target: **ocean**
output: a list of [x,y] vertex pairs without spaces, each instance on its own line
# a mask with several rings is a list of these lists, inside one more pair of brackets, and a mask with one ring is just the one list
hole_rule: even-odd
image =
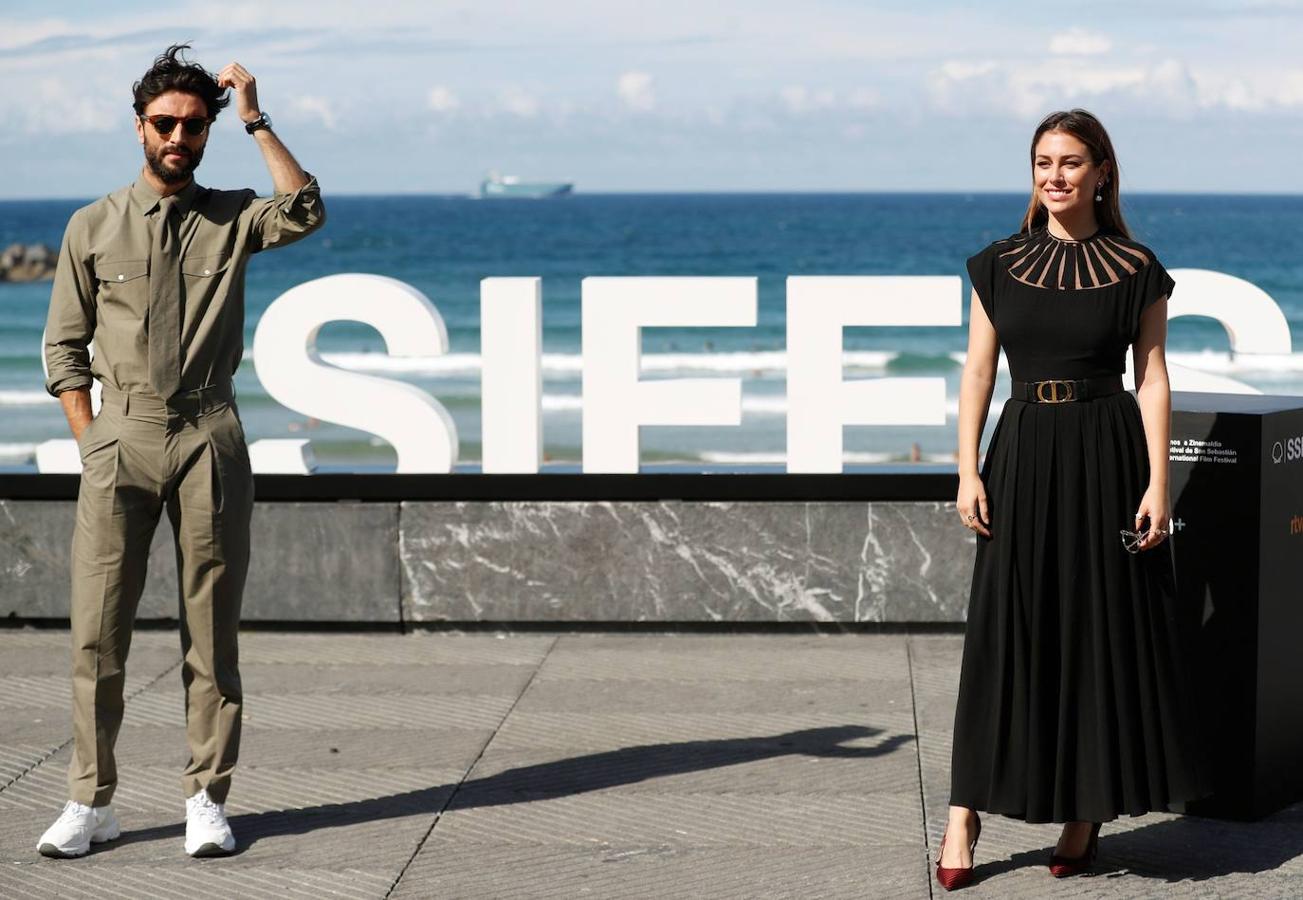
[[[785,454],[785,278],[790,275],[962,275],[966,257],[1016,229],[1027,199],[1022,194],[782,194],[578,195],[546,201],[487,201],[455,196],[325,196],[329,222],[301,244],[256,256],[248,269],[246,343],[250,349],[259,314],[282,292],[307,280],[346,271],[382,274],[405,281],[429,296],[447,323],[452,352],[428,359],[388,358],[378,334],[364,326],[340,322],[323,328],[318,345],[329,363],[413,383],[442,401],[458,426],[461,463],[474,464],[480,458],[479,281],[487,276],[540,276],[543,280],[545,457],[550,464],[580,461],[580,280],[586,276],[678,275],[759,277],[759,319],[757,328],[645,330],[643,366],[648,376],[725,375],[742,378],[744,413],[740,428],[643,427],[643,463],[780,464]],[[1295,353],[1271,357],[1231,356],[1224,327],[1210,318],[1182,317],[1170,323],[1169,362],[1226,375],[1265,393],[1303,395],[1303,196],[1139,195],[1128,197],[1125,211],[1136,238],[1153,248],[1167,267],[1215,269],[1250,281],[1271,295],[1287,317]],[[848,328],[844,356],[847,378],[898,375],[945,377],[948,397],[946,425],[847,428],[846,461],[853,463],[954,460],[958,380],[966,343],[965,327]],[[0,466],[30,466],[38,442],[68,434],[59,406],[44,393],[40,349],[49,292],[47,283],[0,285]],[[264,394],[248,352],[235,381],[248,438],[310,437],[319,463],[333,469],[392,467],[395,455],[386,443],[362,432],[304,419]],[[68,216],[86,201],[0,201],[0,245],[41,242],[57,247]],[[990,413],[992,422],[1007,391],[1007,372],[1002,372]]]

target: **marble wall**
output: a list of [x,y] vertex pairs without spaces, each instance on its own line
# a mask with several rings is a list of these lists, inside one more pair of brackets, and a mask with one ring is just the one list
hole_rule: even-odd
[[400,531],[405,621],[774,622],[912,622],[963,621],[974,541],[946,503],[715,503],[689,502],[547,503],[404,503]]
[[[424,622],[962,622],[974,549],[972,535],[958,525],[949,502],[413,502],[259,503],[254,517],[254,556],[243,611],[247,621]],[[0,618],[66,618],[73,501],[0,501]],[[151,573],[138,615],[145,619],[177,618],[176,579],[169,527],[162,521],[151,552]]]
[[[253,551],[242,616],[249,621],[397,622],[399,617],[398,505],[342,502],[338,503],[259,503],[255,508],[252,529]],[[68,616],[71,540],[75,514],[75,501],[0,501],[0,618],[64,618]],[[149,575],[137,614],[140,619],[174,619],[178,617],[177,574],[170,525],[164,513],[150,550]]]

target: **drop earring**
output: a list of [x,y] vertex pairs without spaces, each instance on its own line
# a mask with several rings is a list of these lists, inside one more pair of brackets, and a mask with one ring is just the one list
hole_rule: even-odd
[[1102,189],[1104,184],[1101,180],[1097,185],[1096,193],[1094,198],[1096,202],[1102,201]]

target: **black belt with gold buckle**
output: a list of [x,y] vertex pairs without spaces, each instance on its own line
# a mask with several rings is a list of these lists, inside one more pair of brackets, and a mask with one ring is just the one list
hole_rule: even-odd
[[1082,379],[1053,379],[1038,381],[1012,381],[1010,398],[1035,403],[1049,403],[1080,402],[1114,394],[1123,391],[1122,375]]

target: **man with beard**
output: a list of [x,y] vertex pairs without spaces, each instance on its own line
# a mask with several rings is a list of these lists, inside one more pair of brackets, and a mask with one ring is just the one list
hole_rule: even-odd
[[[244,278],[250,254],[299,240],[325,220],[317,182],[300,168],[259,108],[254,77],[234,61],[216,76],[184,58],[184,45],[170,47],[134,86],[135,130],[146,161],[136,183],[76,211],[66,229],[52,292],[45,342],[49,392],[58,396],[80,450],[82,471],[72,550],[71,606],[74,748],[69,770],[69,803],[37,844],[43,856],[76,857],[121,833],[110,803],[117,785],[114,746],[122,719],[125,666],[153,533],[165,507],[171,522],[178,566],[187,739],[192,757],[181,778],[186,804],[186,852],[193,856],[230,853],[236,844],[223,810],[239,746],[242,696],[237,655],[239,612],[249,557],[253,478],[231,384],[243,354]],[[237,114],[260,149],[273,181],[275,196],[259,200],[252,191],[212,191],[194,182],[212,124],[229,100],[233,89]],[[93,418],[89,391],[93,377],[102,383],[102,409]]]

